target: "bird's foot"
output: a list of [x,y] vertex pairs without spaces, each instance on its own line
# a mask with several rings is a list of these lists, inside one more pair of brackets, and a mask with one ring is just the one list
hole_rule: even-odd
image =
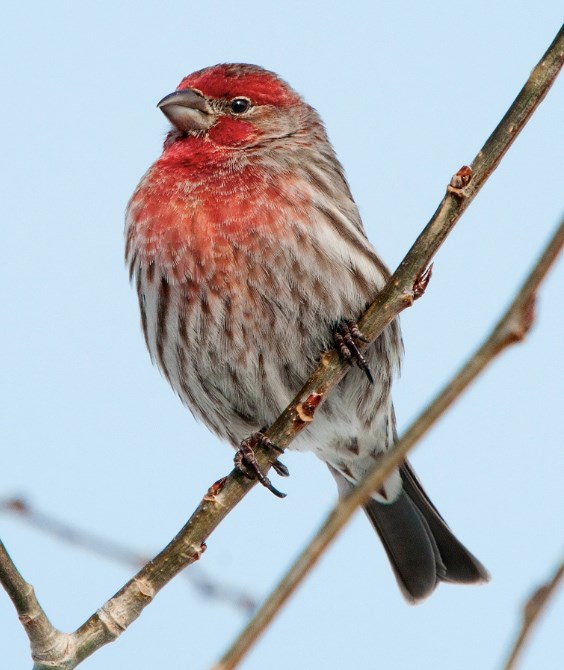
[[[256,432],[242,442],[234,458],[235,468],[245,476],[251,479],[255,478],[272,493],[280,498],[286,497],[286,494],[276,489],[272,484],[269,478],[261,471],[254,452],[254,448],[258,446],[263,446],[283,454],[283,450],[278,447],[268,438],[261,432]],[[289,472],[286,466],[276,459],[272,464],[275,471],[281,476],[289,476]]]
[[356,322],[351,320],[347,320],[340,323],[336,328],[334,337],[337,349],[343,358],[351,364],[355,364],[363,370],[370,383],[373,384],[374,380],[372,372],[366,359],[359,349],[359,343],[367,343],[369,342],[360,331]]

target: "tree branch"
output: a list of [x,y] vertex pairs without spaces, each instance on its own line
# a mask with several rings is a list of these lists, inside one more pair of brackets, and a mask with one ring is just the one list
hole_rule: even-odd
[[[485,181],[495,168],[546,94],[562,66],[564,58],[564,27],[558,34],[507,113],[472,164],[472,179],[467,167],[458,172],[434,215],[390,280],[359,322],[359,326],[369,340],[374,340],[393,319],[419,296],[423,273],[444,240]],[[60,635],[62,643],[71,638],[73,644],[58,644],[55,652],[47,660],[42,654],[42,641],[30,635],[33,656],[36,661],[35,670],[70,670],[101,646],[114,639],[133,622],[158,591],[184,568],[199,558],[205,549],[205,540],[223,519],[255,484],[233,470],[230,475],[213,485],[185,526],[161,553],[146,565],[95,614],[90,617],[76,632],[68,636],[51,627],[45,630],[44,638]],[[311,423],[316,409],[348,370],[348,364],[342,362],[335,350],[322,354],[319,365],[293,401],[265,434],[281,448],[285,448],[298,433]],[[275,456],[262,448],[257,450],[257,461],[262,468],[268,468]],[[28,588],[25,582],[13,584],[2,571],[0,579],[6,578],[14,596]],[[69,651],[58,653],[63,646]]]
[[516,666],[517,661],[534,626],[537,622],[542,613],[544,613],[551,598],[555,593],[560,583],[564,578],[564,560],[549,580],[535,591],[526,602],[523,608],[522,625],[515,641],[512,647],[508,658],[504,666],[504,670],[513,670]]
[[[73,636],[62,632],[53,627],[36,598],[33,587],[24,580],[11,559],[4,545],[0,539],[0,581],[6,590],[16,609],[19,618],[29,639],[34,659],[38,661],[44,658],[63,658],[72,656]],[[40,664],[34,667],[44,667]]]
[[[58,539],[86,550],[101,557],[133,566],[138,569],[149,561],[148,556],[132,550],[122,544],[94,534],[81,528],[76,527],[36,509],[23,497],[0,499],[0,512],[9,513],[45,533]],[[202,570],[193,569],[182,574],[198,593],[201,597],[226,603],[237,609],[245,615],[250,616],[257,608],[257,600],[250,594],[235,586],[227,584],[211,578]]]
[[407,430],[405,434],[353,490],[347,497],[338,502],[314,537],[284,576],[258,611],[213,670],[233,670],[273,619],[277,613],[357,509],[363,505],[405,459],[408,453],[430,428],[499,353],[508,346],[524,339],[533,322],[534,306],[537,289],[564,245],[564,218],[512,303],[482,345]]

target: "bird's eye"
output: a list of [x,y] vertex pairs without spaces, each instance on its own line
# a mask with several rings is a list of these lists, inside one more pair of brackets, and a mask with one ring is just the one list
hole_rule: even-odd
[[249,109],[251,103],[248,99],[244,98],[235,98],[230,102],[230,107],[231,111],[235,114],[241,114],[245,112]]

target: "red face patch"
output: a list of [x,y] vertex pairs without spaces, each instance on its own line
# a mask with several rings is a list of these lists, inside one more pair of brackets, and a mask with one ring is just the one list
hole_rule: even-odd
[[209,138],[216,144],[222,146],[234,146],[246,145],[258,136],[255,128],[252,124],[241,119],[226,117],[220,117],[213,126],[209,129],[208,134]]
[[229,99],[239,96],[247,97],[256,105],[272,105],[282,107],[287,107],[299,101],[297,94],[273,73],[256,66],[241,64],[233,65],[219,65],[196,72],[184,78],[176,90],[194,88],[202,92],[205,96],[213,98],[225,98]]

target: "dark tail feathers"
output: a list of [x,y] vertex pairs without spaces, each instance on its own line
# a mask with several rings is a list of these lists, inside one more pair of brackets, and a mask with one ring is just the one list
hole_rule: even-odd
[[457,540],[424,491],[409,463],[405,462],[400,469],[404,489],[399,498],[391,504],[385,504],[372,500],[366,505],[365,510],[382,541],[403,594],[409,602],[415,603],[429,596],[440,581],[467,584],[489,581],[489,574],[479,561]]

